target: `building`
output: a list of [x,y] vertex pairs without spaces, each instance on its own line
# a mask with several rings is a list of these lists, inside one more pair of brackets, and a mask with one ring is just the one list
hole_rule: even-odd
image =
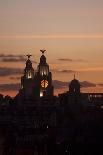
[[21,78],[21,92],[25,95],[23,96],[28,97],[32,95],[33,88],[35,84],[34,82],[35,78],[34,74],[34,70],[32,66],[32,62],[30,60],[30,56],[32,55],[27,55],[28,58],[26,62],[26,66],[24,70],[24,74]]
[[42,56],[40,58],[40,62],[37,68],[36,75],[35,73],[36,79],[36,84],[37,82],[36,88],[39,89],[39,94],[37,94],[41,97],[46,96],[51,97],[49,96],[53,96],[53,89],[54,89],[52,85],[52,75],[50,71],[49,70],[49,66],[46,61],[46,58],[44,54],[45,50],[39,50],[42,52]]
[[21,88],[19,94],[19,96],[23,96],[22,97],[30,99],[31,98],[37,98],[42,97],[46,96],[44,97],[49,97],[53,96],[53,93],[54,89],[52,85],[52,75],[49,69],[49,66],[46,61],[46,56],[45,58],[44,52],[47,50],[39,50],[42,52],[42,56],[40,57],[40,61],[38,67],[37,65],[37,69],[35,72],[32,66],[32,63],[30,59],[31,55],[27,55],[28,58],[26,62],[26,66],[24,70],[24,74],[21,78]]
[[[23,76],[21,78],[21,88],[19,92],[13,100],[9,97],[4,98],[1,94],[0,107],[0,155],[47,155],[63,155],[70,154],[74,155],[78,153],[79,154],[84,154],[86,155],[93,154],[93,152],[98,146],[98,144],[103,144],[103,97],[103,93],[82,93],[80,89],[81,87],[79,80],[78,81],[75,77],[69,84],[68,92],[60,94],[57,98],[53,93],[52,75],[49,69],[49,65],[47,64],[45,54],[44,56],[45,50],[41,50],[42,54],[40,58],[40,61],[37,67],[37,70],[34,70],[30,59],[31,55],[27,55],[26,65],[25,67]],[[91,148],[91,144],[96,147]],[[92,150],[89,152],[88,148]]]

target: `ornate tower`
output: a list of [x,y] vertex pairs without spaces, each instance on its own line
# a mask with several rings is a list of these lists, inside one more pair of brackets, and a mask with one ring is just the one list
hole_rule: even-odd
[[26,79],[33,79],[34,77],[34,70],[32,66],[32,62],[30,60],[31,55],[28,54],[27,56],[28,58],[26,62],[26,66],[24,70],[24,75]]
[[34,70],[32,66],[32,62],[30,60],[31,55],[28,54],[27,56],[28,58],[26,62],[26,66],[24,70],[24,74],[21,78],[21,87],[24,93],[24,94],[28,96],[32,94],[32,90],[34,85],[33,79],[34,81]]
[[37,77],[37,86],[39,90],[39,95],[40,97],[47,96],[53,96],[53,92],[52,79],[52,75],[50,71],[49,70],[49,66],[46,61],[46,58],[44,54],[46,50],[40,50],[42,54],[42,56],[40,58],[40,62],[37,68],[36,79]]

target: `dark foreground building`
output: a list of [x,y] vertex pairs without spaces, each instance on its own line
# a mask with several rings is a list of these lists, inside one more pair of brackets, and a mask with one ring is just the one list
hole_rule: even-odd
[[69,91],[65,93],[61,94],[57,97],[53,95],[52,75],[49,70],[49,66],[46,61],[46,58],[44,54],[45,50],[41,50],[42,54],[40,58],[40,62],[35,72],[33,69],[29,54],[26,62],[26,66],[24,70],[24,74],[21,78],[21,88],[17,96],[13,99],[7,96],[7,97],[0,96],[0,155],[78,155],[91,155],[95,153],[103,154],[102,146],[103,144],[103,93],[81,93],[80,88],[80,84],[78,80],[74,78],[69,85]]

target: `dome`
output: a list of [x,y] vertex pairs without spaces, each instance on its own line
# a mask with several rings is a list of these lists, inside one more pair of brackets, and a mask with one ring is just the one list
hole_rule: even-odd
[[69,87],[69,92],[72,93],[80,93],[80,82],[76,79],[75,78],[70,82]]
[[80,86],[80,82],[76,79],[73,79],[70,83],[69,85],[76,86]]

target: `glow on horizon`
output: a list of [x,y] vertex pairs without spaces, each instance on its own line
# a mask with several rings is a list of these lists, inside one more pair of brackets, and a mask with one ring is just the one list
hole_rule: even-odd
[[[103,93],[103,87],[99,86],[95,86],[97,87],[88,87],[84,88],[86,87],[82,88],[81,87],[81,92],[84,93]],[[57,95],[68,91],[69,91],[69,87],[64,87],[66,88],[55,89],[54,87],[54,95],[59,96]],[[1,92],[4,96],[9,95],[13,97],[15,97],[15,95],[17,95],[19,91],[20,90],[16,91],[3,91]]]

